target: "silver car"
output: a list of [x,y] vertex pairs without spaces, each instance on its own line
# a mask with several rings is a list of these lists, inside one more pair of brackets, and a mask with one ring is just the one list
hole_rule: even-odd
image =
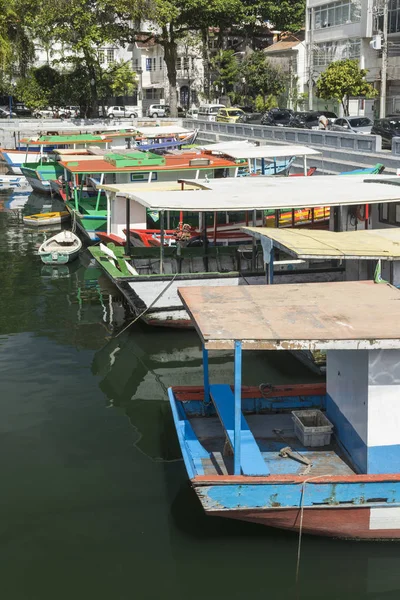
[[330,128],[331,131],[335,131],[351,133],[364,134],[370,134],[373,123],[368,117],[356,116],[349,116],[336,119]]

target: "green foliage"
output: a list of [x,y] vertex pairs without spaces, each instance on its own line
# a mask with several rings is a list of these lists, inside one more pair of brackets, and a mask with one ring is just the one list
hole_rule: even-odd
[[335,99],[341,102],[345,115],[348,115],[348,108],[349,98],[363,96],[368,98],[372,98],[378,95],[378,91],[374,89],[373,85],[364,79],[368,71],[360,68],[357,60],[352,60],[348,59],[346,60],[336,61],[330,64],[328,68],[319,76],[317,83],[317,97],[327,100],[331,99]]
[[263,51],[256,51],[244,60],[242,64],[241,72],[246,82],[246,85],[249,95],[253,97],[261,96],[265,105],[267,96],[277,96],[283,92],[285,88],[286,76],[279,67],[275,67],[267,60]]
[[239,63],[234,54],[234,50],[224,50],[226,51],[221,51],[213,58],[211,63],[214,71],[216,72],[217,76],[213,82],[214,89],[219,91],[220,94],[229,94],[233,92],[234,85],[238,82],[240,71]]
[[257,112],[264,112],[273,108],[277,108],[279,106],[278,103],[277,97],[271,94],[265,98],[261,95],[258,95],[255,100],[255,108]]
[[122,61],[114,63],[105,74],[105,78],[108,78],[111,95],[116,96],[131,95],[133,91],[137,88],[137,81],[135,72],[133,71],[129,61]]
[[42,109],[51,104],[50,100],[51,92],[49,89],[40,84],[36,76],[36,70],[32,69],[27,75],[27,76],[18,80],[15,89],[14,94],[29,108],[33,110]]

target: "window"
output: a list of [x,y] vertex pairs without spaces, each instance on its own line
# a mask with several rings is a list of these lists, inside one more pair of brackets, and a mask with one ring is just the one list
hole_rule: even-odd
[[146,58],[146,71],[151,71],[152,65],[152,63],[151,58]]
[[[130,178],[132,182],[141,182],[139,181],[147,182],[149,178],[149,174],[150,173],[147,172],[143,173],[132,173],[130,174]],[[157,181],[157,174],[156,172],[152,172],[151,179],[151,181]]]
[[162,70],[163,68],[163,58],[161,55],[159,58],[159,69]]
[[344,0],[342,1],[334,2],[317,7],[314,10],[314,28],[317,29],[336,26],[345,24],[359,22],[361,19],[361,0]]
[[400,31],[400,21],[399,10],[400,6],[398,6],[398,0],[389,0],[388,9],[388,33],[395,33]]
[[187,71],[188,69],[189,71],[189,59],[188,57],[184,57],[183,60],[183,69]]
[[98,60],[100,64],[103,64],[105,61],[105,54],[104,50],[99,50],[98,53]]
[[156,57],[154,57],[153,60],[153,71],[156,71]]
[[352,39],[333,41],[321,43],[314,46],[314,64],[317,66],[325,66],[336,60],[351,59],[356,59],[360,57],[361,45],[361,38],[354,38]]
[[191,66],[193,72],[195,68],[195,59],[193,56],[191,59]]
[[383,203],[379,205],[379,222],[384,223],[391,225],[398,226],[400,225],[400,203]]
[[115,50],[113,49],[107,49],[106,54],[107,52],[107,62],[110,63],[114,62],[115,58],[114,56],[115,52]]
[[139,67],[139,60],[140,59],[136,58],[134,64],[134,69],[136,72]]
[[181,70],[182,66],[181,68],[181,57],[177,57],[176,62],[176,70]]

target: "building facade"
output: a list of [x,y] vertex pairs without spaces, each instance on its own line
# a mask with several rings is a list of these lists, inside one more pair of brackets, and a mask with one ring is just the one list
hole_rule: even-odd
[[[307,59],[307,82],[304,89],[308,92],[308,81],[313,80],[314,85],[319,75],[333,61],[348,58],[358,60],[361,68],[368,69],[367,79],[380,91],[381,85],[382,53],[381,48],[374,49],[371,44],[373,37],[383,32],[383,14],[385,1],[388,8],[388,48],[386,114],[400,114],[400,0],[342,0],[334,2],[327,2],[323,0],[307,0],[306,31]],[[353,114],[364,114],[371,117],[379,116],[379,99],[375,100],[352,99],[349,110]],[[324,103],[314,97],[313,108],[322,108]]]

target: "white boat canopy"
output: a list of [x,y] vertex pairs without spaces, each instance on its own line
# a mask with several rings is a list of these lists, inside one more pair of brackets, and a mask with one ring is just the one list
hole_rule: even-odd
[[207,151],[218,153],[225,153],[225,151],[233,149],[253,148],[257,146],[253,143],[246,140],[240,140],[236,141],[221,142],[210,144],[202,145],[198,144],[198,148],[202,150]]
[[383,259],[391,261],[400,259],[400,228],[392,228],[338,232],[298,228],[269,228],[241,227],[244,232],[257,239],[268,238],[273,241],[275,247],[298,259],[316,259],[375,260]]
[[230,178],[207,181],[191,180],[179,180],[184,184],[198,186],[199,190],[168,191],[161,193],[146,191],[145,186],[142,191],[128,189],[130,184],[103,185],[99,187],[119,196],[130,198],[145,207],[164,211],[171,210],[200,212],[237,211],[270,209],[326,207],[345,205],[372,204],[386,202],[400,202],[400,179],[386,177],[387,185],[380,183],[385,180],[384,176],[354,176],[350,177],[328,176],[293,178],[265,177],[243,178]]
[[135,127],[135,130],[140,134],[146,137],[157,137],[163,135],[184,134],[188,134],[192,131],[177,125],[168,125],[166,126],[155,126],[139,127]]
[[273,159],[285,157],[290,157],[294,156],[299,157],[303,157],[322,154],[319,150],[305,146],[297,145],[264,145],[266,146],[242,147],[231,147],[226,149],[223,153],[237,160],[242,159]]
[[226,350],[235,349],[235,341],[241,342],[243,350],[344,349],[349,350],[400,349],[400,291],[390,285],[363,281],[359,282],[310,283],[263,286],[250,285],[221,287],[181,287],[178,291],[184,305],[190,315],[206,349]]

